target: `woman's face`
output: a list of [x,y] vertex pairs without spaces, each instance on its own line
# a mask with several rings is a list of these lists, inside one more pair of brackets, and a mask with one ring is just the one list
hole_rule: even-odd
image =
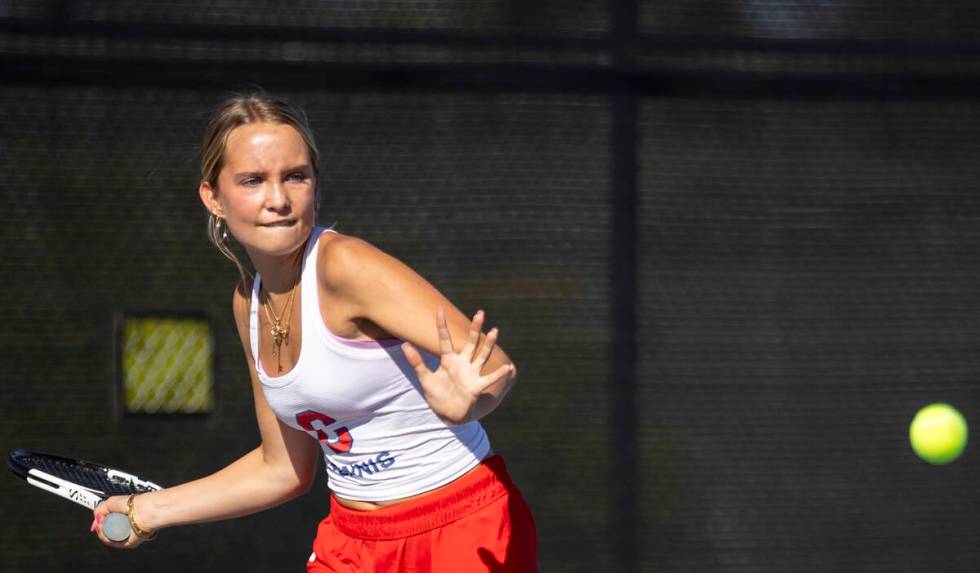
[[204,182],[200,190],[201,198],[210,211],[224,218],[230,232],[246,249],[253,258],[257,254],[272,256],[288,255],[303,245],[314,226],[317,181],[306,144],[296,129],[289,125],[263,122],[237,127],[229,135],[223,157],[223,167],[219,175],[217,189]]

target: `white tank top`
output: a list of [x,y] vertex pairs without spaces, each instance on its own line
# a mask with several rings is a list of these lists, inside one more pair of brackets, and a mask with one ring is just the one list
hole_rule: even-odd
[[[322,228],[316,227],[307,244],[302,263],[301,313],[302,343],[300,355],[293,369],[281,377],[269,376],[260,364],[258,348],[258,299],[261,277],[255,276],[250,311],[250,342],[264,396],[275,414],[287,425],[305,431],[319,441],[326,464],[329,488],[338,495],[353,500],[378,501],[407,497],[435,489],[456,479],[477,465],[491,451],[487,435],[478,420],[457,426],[448,425],[435,415],[425,401],[415,372],[403,355],[399,340],[375,341],[356,341],[339,337],[330,332],[323,321],[319,304],[316,255]],[[425,363],[433,369],[439,364],[439,357],[421,351]]]

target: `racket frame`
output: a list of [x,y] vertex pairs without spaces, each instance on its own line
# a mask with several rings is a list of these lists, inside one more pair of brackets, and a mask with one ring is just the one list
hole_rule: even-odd
[[45,458],[62,463],[91,468],[104,473],[108,480],[118,482],[126,482],[144,491],[161,490],[162,486],[122,471],[104,465],[47,453],[21,450],[13,450],[8,457],[8,466],[13,474],[34,486],[59,496],[87,508],[92,509],[107,497],[106,492],[78,484],[66,479],[55,476],[33,467],[22,459],[31,456]]

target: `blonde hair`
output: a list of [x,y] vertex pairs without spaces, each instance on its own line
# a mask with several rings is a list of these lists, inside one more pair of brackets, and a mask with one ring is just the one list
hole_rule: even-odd
[[[265,122],[289,125],[296,129],[306,144],[314,172],[315,181],[319,182],[319,152],[305,114],[302,110],[281,99],[261,94],[234,96],[225,101],[216,109],[207,126],[202,143],[201,168],[201,179],[207,183],[218,193],[218,179],[224,164],[224,155],[230,133],[239,126]],[[244,285],[250,275],[243,264],[231,249],[226,239],[226,234],[221,228],[221,220],[211,212],[208,223],[208,236],[217,249],[238,268]]]

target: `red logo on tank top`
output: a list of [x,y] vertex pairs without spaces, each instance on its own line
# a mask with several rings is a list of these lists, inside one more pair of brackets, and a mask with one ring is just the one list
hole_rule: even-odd
[[[350,451],[352,444],[352,438],[349,430],[345,427],[341,427],[331,430],[326,430],[329,426],[336,423],[334,419],[324,414],[311,410],[307,410],[296,415],[297,423],[304,429],[309,432],[313,433],[322,446],[327,446],[337,453],[346,453]],[[313,422],[319,422],[322,427],[315,427]],[[333,434],[333,439],[329,434]]]

